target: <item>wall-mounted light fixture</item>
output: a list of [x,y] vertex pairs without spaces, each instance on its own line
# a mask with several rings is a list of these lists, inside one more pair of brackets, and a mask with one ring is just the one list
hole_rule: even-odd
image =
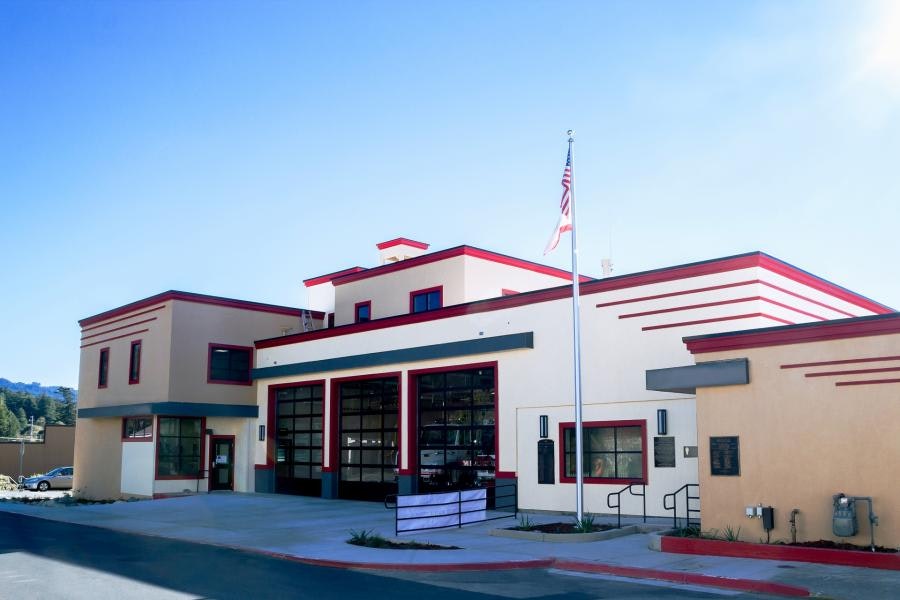
[[657,409],[657,427],[658,435],[667,435],[667,409]]
[[260,424],[262,425],[259,425],[259,432],[258,437],[259,441],[265,441],[266,439],[266,427],[264,424]]
[[549,437],[549,433],[548,416],[546,415],[540,415],[539,420],[540,438],[544,439]]
[[205,429],[205,433],[208,435],[214,435],[214,430],[210,428],[206,428],[208,429]]

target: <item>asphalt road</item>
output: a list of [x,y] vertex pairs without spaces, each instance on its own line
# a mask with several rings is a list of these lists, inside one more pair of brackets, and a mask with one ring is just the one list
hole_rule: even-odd
[[388,574],[319,567],[238,551],[191,543],[130,534],[0,512],[0,598],[122,600],[152,598],[156,600],[197,598],[234,599],[316,599],[379,598],[428,600],[516,598],[538,600],[616,598],[639,600],[663,598],[696,599],[721,598],[723,594],[680,587],[653,585],[618,579],[579,575],[550,570],[525,570],[453,573],[402,573]]

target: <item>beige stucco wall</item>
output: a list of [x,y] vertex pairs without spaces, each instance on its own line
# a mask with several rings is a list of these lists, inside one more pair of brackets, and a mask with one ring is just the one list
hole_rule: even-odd
[[121,481],[121,436],[122,422],[121,418],[99,418],[85,419],[79,418],[76,423],[75,432],[75,451],[73,488],[75,496],[90,499],[108,499],[120,497]]
[[252,347],[254,340],[280,336],[283,330],[292,328],[295,333],[299,330],[300,317],[181,301],[176,301],[173,312],[172,347],[170,363],[171,375],[167,399],[177,402],[194,402],[236,404],[254,404],[255,398],[253,386],[207,383],[209,354],[209,343]]
[[[73,465],[75,428],[71,426],[52,426],[46,426],[43,442],[25,443],[25,452],[22,458],[22,476],[27,477],[34,474],[44,473],[56,467]],[[20,442],[0,442],[0,474],[7,475],[15,479],[19,476]]]
[[335,325],[343,325],[354,322],[355,317],[354,308],[356,303],[370,300],[372,304],[372,318],[376,319],[410,313],[409,293],[415,291],[439,286],[443,286],[442,297],[444,306],[458,304],[465,301],[464,277],[465,267],[465,256],[458,256],[411,268],[404,269],[335,286]]
[[503,288],[519,292],[523,292],[554,287],[571,284],[571,279],[568,280],[530,270],[472,256],[465,256],[465,295],[466,301],[471,301],[502,296]]
[[[884,367],[900,367],[900,361],[783,369],[780,365],[900,355],[900,335],[878,336],[758,348],[697,355],[698,361],[748,357],[750,365],[750,384],[698,390],[697,402],[702,520],[703,529],[741,526],[743,539],[755,541],[766,537],[759,520],[744,517],[744,507],[761,503],[775,507],[776,526],[771,539],[790,540],[789,515],[792,508],[799,508],[798,531],[799,540],[838,539],[831,533],[832,495],[842,492],[853,496],[872,496],[880,524],[875,530],[876,544],[900,547],[900,480],[897,476],[897,466],[900,462],[900,435],[896,434],[900,416],[900,384],[836,386],[835,381],[891,378],[891,373],[806,377],[808,373]],[[710,476],[709,436],[740,436],[740,477]],[[858,504],[859,535],[847,541],[867,546],[870,532],[865,503]]]
[[[152,307],[163,306],[157,310],[140,309],[122,317],[116,317],[105,323],[91,325],[82,330],[82,344],[79,375],[79,409],[113,405],[163,401],[168,397],[169,384],[173,301],[166,301]],[[135,385],[128,384],[128,375],[131,341],[141,340],[140,383]],[[100,349],[109,347],[108,383],[106,388],[98,389],[98,378]]]

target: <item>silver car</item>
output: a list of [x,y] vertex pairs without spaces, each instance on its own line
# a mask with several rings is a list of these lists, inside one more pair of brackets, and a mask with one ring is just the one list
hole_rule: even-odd
[[45,474],[27,478],[22,481],[21,487],[27,490],[46,491],[50,489],[71,489],[73,480],[73,467],[60,467],[52,470]]

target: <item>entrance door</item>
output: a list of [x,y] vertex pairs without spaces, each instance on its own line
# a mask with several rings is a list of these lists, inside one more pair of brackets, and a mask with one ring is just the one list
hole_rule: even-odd
[[234,490],[234,445],[235,441],[234,436],[211,436],[210,443],[210,469],[209,490]]

